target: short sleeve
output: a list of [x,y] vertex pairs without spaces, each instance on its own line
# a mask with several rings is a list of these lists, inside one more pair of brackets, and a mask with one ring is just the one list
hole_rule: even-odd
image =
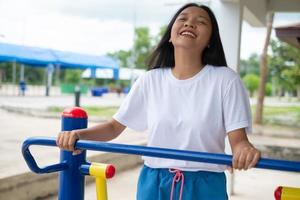
[[147,129],[147,111],[145,93],[145,75],[141,75],[135,82],[130,90],[130,91],[122,103],[116,114],[112,117],[116,120],[125,126],[137,131],[143,131]]
[[240,78],[238,77],[234,79],[233,79],[230,84],[229,84],[226,92],[225,93],[223,100],[223,116],[226,133],[227,133],[234,130],[242,128],[245,128],[247,134],[252,133],[252,121],[250,105],[249,98],[247,91]]

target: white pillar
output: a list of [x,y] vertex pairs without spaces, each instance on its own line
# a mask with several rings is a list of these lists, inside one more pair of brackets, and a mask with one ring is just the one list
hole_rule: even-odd
[[58,86],[60,85],[60,66],[61,65],[57,64],[55,66],[55,76],[56,74],[55,81],[55,85]]
[[25,69],[24,64],[21,64],[20,69],[20,82],[23,82],[24,81],[24,77]]
[[12,82],[14,86],[16,83],[16,63],[15,60],[12,64],[13,68],[12,73]]
[[241,34],[242,19],[243,13],[243,8],[240,1],[230,1],[214,0],[210,2],[210,6],[216,16],[220,30],[220,34],[228,66],[236,71],[239,71],[240,52]]
[[54,66],[51,64],[50,63],[47,67],[47,76],[46,91],[46,96],[50,96],[50,90],[52,83],[52,77],[54,69]]
[[16,67],[17,69],[16,65],[16,61],[13,62],[12,79],[13,91],[12,91],[14,95],[17,94],[16,90],[17,92],[17,88],[18,86],[16,84]]

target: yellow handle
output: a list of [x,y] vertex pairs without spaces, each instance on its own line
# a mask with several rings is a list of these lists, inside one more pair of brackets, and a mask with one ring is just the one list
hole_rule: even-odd
[[96,188],[97,196],[97,200],[107,200],[107,189],[106,180],[104,178],[96,177]]
[[300,188],[288,187],[278,187],[276,191],[275,192],[275,196],[276,200],[300,200]]
[[111,165],[104,164],[100,163],[91,163],[90,167],[89,168],[89,173],[90,175],[95,177],[96,179],[96,186],[97,200],[107,200],[107,191],[106,178],[110,178],[114,176],[115,170],[115,168]]
[[113,165],[109,164],[95,163],[91,163],[90,167],[89,168],[89,173],[91,176],[98,177],[107,178],[111,178],[113,177],[115,173],[115,169]]

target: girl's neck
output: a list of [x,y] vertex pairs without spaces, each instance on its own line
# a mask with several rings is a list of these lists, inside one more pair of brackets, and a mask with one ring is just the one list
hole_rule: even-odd
[[175,64],[174,68],[172,70],[173,75],[178,79],[187,79],[192,77],[198,73],[204,66],[201,59],[201,53],[199,56],[199,53],[194,53],[199,51],[189,51],[188,49],[184,49],[182,50],[175,50],[174,54]]

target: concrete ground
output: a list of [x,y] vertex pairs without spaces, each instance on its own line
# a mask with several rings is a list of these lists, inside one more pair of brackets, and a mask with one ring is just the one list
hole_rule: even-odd
[[[0,135],[1,139],[0,152],[0,179],[6,177],[25,172],[29,170],[21,154],[21,146],[24,140],[29,137],[38,136],[56,137],[60,130],[60,119],[50,119],[26,116],[8,112],[0,109],[0,116],[1,128]],[[31,151],[40,166],[42,166],[56,163],[59,159],[59,150],[53,147],[37,146],[32,146]],[[129,129],[126,129],[118,138],[112,141],[116,143],[135,144],[145,143],[147,135],[143,133],[139,133]],[[88,151],[88,155],[92,155],[100,152]],[[95,125],[97,123],[89,123],[89,126]]]
[[[60,121],[59,116],[51,119],[24,115],[8,112],[4,109],[0,109],[0,135],[1,139],[0,152],[0,183],[2,178],[8,177],[30,171],[21,156],[21,146],[25,138],[33,136],[56,136],[60,129]],[[295,173],[265,170],[253,169],[246,172],[239,172],[235,173],[235,194],[231,199],[235,200],[266,199],[273,199],[273,191],[277,186],[282,185],[300,187],[300,173]],[[8,97],[0,96],[0,107],[11,106],[22,109],[44,110],[50,106],[54,106],[69,107],[74,105],[74,99],[72,96],[40,97],[30,96],[32,97]],[[110,200],[124,200],[135,199],[136,183],[139,169],[136,168],[131,170],[123,172],[119,172],[113,179],[108,181],[108,189]],[[277,130],[272,130],[267,134],[254,135],[250,136],[250,141],[257,145],[271,145],[300,148],[300,139],[293,138],[294,130],[289,133],[289,137],[282,137],[278,133],[276,137],[272,137],[272,132]],[[58,149],[50,147],[33,147],[32,150],[34,156],[38,161],[41,166],[55,163],[59,160],[58,155]],[[104,106],[113,105],[120,105],[124,97],[119,98],[115,95],[111,94],[100,98],[98,97],[82,97],[82,105]],[[143,133],[138,133],[128,129],[122,135],[113,142],[122,143],[135,144],[146,142],[147,134]],[[88,185],[86,189],[86,199],[95,199],[95,185]],[[89,152],[90,156],[98,152]],[[90,121],[89,126],[96,124]],[[260,131],[265,132],[265,129]],[[51,198],[56,200],[56,197]]]
[[[64,95],[60,96],[51,96],[47,97],[43,96],[0,96],[0,106],[5,107],[15,107],[21,109],[26,109],[26,108],[34,110],[45,110],[46,108],[55,106],[58,107],[72,107],[75,103],[75,99],[73,95]],[[81,95],[80,100],[80,105],[85,106],[119,106],[124,99],[124,95],[119,96],[113,93],[108,93],[110,94],[105,94],[101,97],[96,97],[85,95]]]

